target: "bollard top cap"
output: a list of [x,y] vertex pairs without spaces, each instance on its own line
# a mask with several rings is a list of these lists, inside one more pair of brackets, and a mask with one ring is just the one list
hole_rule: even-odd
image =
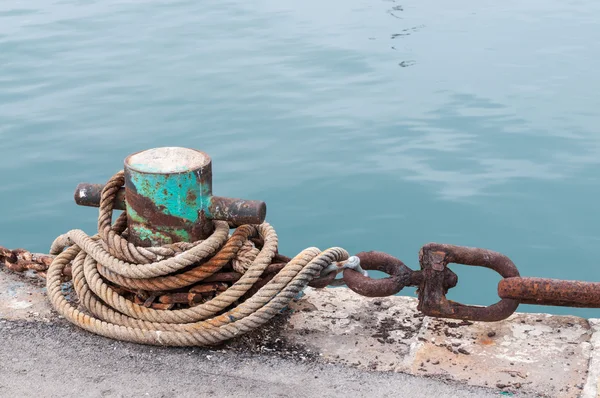
[[142,173],[154,173],[159,174],[180,173],[194,171],[210,165],[211,161],[210,157],[206,153],[193,149],[178,147],[162,147],[145,150],[129,155],[125,160],[126,167]]

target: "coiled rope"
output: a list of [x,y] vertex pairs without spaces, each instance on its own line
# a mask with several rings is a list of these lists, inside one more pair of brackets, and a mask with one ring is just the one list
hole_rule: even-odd
[[[52,244],[51,253],[57,255],[47,271],[47,292],[53,308],[71,322],[90,332],[113,339],[144,344],[168,346],[205,346],[214,345],[260,327],[280,312],[324,269],[333,263],[347,260],[349,256],[345,249],[335,247],[322,251],[315,247],[307,248],[294,257],[271,279],[253,294],[243,300],[253,286],[258,286],[265,271],[277,254],[278,239],[274,228],[268,224],[238,226],[230,236],[230,224],[222,221],[214,221],[214,232],[206,239],[191,243],[178,243],[156,247],[138,247],[127,241],[126,212],[122,213],[112,225],[113,205],[117,192],[124,184],[124,174],[121,170],[111,178],[103,189],[98,218],[98,234],[91,236],[76,228],[57,238]],[[229,265],[243,275],[224,291],[209,300],[194,306],[172,310],[149,308],[128,299],[121,293],[121,288],[142,290],[152,292],[187,288],[205,279]],[[73,286],[82,309],[78,309],[66,299],[62,289],[63,272],[67,266],[71,268]],[[251,240],[257,238],[262,242],[262,247],[255,247]]]

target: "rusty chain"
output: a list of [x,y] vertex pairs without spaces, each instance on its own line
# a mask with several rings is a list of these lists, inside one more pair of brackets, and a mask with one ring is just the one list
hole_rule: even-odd
[[[475,321],[491,322],[505,319],[514,313],[520,304],[594,308],[600,308],[600,282],[589,282],[529,277],[521,277],[517,268],[509,258],[502,254],[485,249],[433,243],[428,243],[419,250],[420,270],[412,270],[397,258],[385,253],[376,251],[362,252],[344,262],[335,263],[310,282],[309,286],[316,288],[345,285],[355,293],[368,297],[381,297],[395,295],[406,287],[417,287],[418,303],[417,309],[427,316]],[[243,276],[230,264],[191,289],[150,293],[142,290],[120,287],[118,292],[137,304],[156,309],[172,309],[183,305],[194,306],[218,295]],[[497,272],[502,278],[498,284],[499,302],[489,306],[472,306],[451,301],[446,298],[447,291],[457,285],[458,276],[447,266],[451,263],[488,268]],[[10,250],[0,246],[0,264],[12,271],[19,272],[32,271],[43,277],[55,256],[31,252],[24,249]],[[290,262],[291,258],[277,253],[257,283],[245,295],[249,297],[270,281]],[[382,272],[390,276],[376,279],[369,277],[366,271],[373,270]],[[68,268],[63,270],[64,280],[69,280],[71,276]],[[262,246],[261,239],[251,239],[257,248]],[[356,258],[360,261],[349,266]],[[343,278],[336,278],[341,273]]]
[[42,276],[45,276],[44,272],[48,269],[54,257],[50,255],[36,253],[32,253],[24,249],[18,249],[10,250],[1,246],[0,247],[0,265],[2,265],[8,269],[17,272],[23,272],[30,270],[37,272]]

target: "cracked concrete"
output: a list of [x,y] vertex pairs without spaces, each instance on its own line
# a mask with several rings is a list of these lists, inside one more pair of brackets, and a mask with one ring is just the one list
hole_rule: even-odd
[[[417,301],[409,297],[364,298],[345,288],[307,289],[302,298],[292,303],[286,312],[258,330],[237,338],[216,349],[188,349],[203,354],[188,364],[189,371],[171,373],[170,368],[162,370],[163,379],[185,374],[192,375],[194,367],[218,357],[224,364],[205,394],[216,396],[229,396],[236,389],[248,392],[242,384],[217,376],[220,371],[236,376],[242,361],[248,365],[242,373],[247,377],[260,378],[261,371],[270,382],[252,387],[266,396],[282,396],[296,393],[293,383],[314,394],[336,396],[390,396],[401,392],[440,396],[492,396],[496,394],[539,397],[600,397],[600,319],[517,313],[504,321],[488,323],[459,321],[426,317],[416,310]],[[44,287],[31,278],[0,271],[0,324],[4,346],[1,354],[0,393],[23,396],[60,394],[62,389],[50,383],[43,375],[56,365],[57,354],[76,362],[79,354],[76,348],[69,348],[71,338],[97,347],[96,360],[115,363],[106,350],[131,350],[148,355],[159,365],[163,356],[176,364],[187,350],[131,345],[102,338],[76,328],[57,316],[47,301]],[[120,386],[105,380],[100,383],[110,396],[129,396],[141,393],[138,381],[153,385],[154,381],[127,368],[126,362],[114,364],[131,377],[117,376]],[[202,391],[164,381],[178,395],[196,394]],[[324,368],[326,376],[342,380],[334,390],[317,380]],[[82,388],[101,388],[85,379],[69,379]],[[73,377],[84,374],[90,377],[95,372],[92,361],[90,370],[80,369]],[[35,368],[22,376],[15,363]],[[372,387],[374,380],[385,381],[387,387]],[[273,374],[273,368],[289,379],[289,383]],[[161,387],[155,386],[149,391],[162,391]],[[94,390],[94,395],[102,395],[102,390]]]
[[597,335],[593,338],[596,322],[576,317],[517,313],[503,321],[490,323],[461,321],[424,317],[416,310],[417,300],[408,297],[362,298],[347,289],[307,289],[302,300],[292,306],[296,311],[289,321],[284,333],[292,341],[301,343],[322,354],[325,359],[366,370],[392,371],[456,381],[469,385],[495,388],[506,393],[527,393],[550,397],[596,397],[598,385],[588,382],[589,364],[594,352],[594,344],[598,345]]

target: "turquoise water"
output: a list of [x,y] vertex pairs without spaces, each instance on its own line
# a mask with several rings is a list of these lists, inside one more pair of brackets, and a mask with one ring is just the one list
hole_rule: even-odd
[[[424,243],[435,242],[490,248],[510,256],[522,275],[600,281],[597,256],[600,183],[600,80],[597,73],[600,67],[600,3],[591,1],[469,2],[343,0],[339,1],[101,1],[0,1],[0,137],[2,141],[0,198],[1,245],[46,252],[55,236],[77,227],[95,233],[97,210],[74,205],[73,191],[78,182],[105,182],[132,152],[160,146],[186,146],[206,151],[213,158],[214,194],[267,201],[268,217],[280,236],[280,251],[291,256],[307,247],[342,246],[352,253],[378,249],[399,257],[412,268],[418,268],[418,250]],[[489,270],[454,265],[460,283],[448,297],[470,304],[495,303],[498,276]],[[600,310],[521,306],[518,310],[599,317]],[[406,289],[401,294],[414,295],[414,289]]]

